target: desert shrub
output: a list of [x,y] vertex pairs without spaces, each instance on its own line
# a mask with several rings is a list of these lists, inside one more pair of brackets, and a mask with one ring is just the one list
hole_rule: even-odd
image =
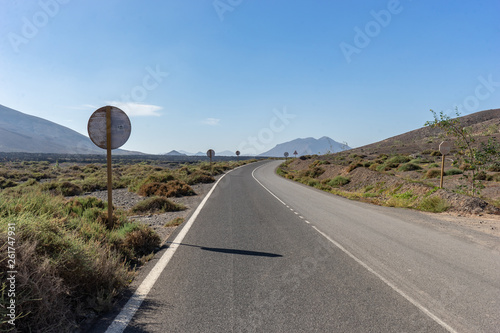
[[185,207],[177,204],[163,197],[152,197],[137,203],[134,207],[130,208],[133,213],[158,212],[168,212],[184,210]]
[[398,171],[410,171],[419,170],[423,169],[418,165],[410,162],[408,163],[402,164],[398,169]]
[[472,170],[471,164],[467,163],[462,163],[459,167],[459,169],[464,170],[462,171]]
[[488,174],[485,173],[487,172],[481,171],[475,175],[475,179],[478,180],[488,180]]
[[448,176],[454,175],[463,174],[463,171],[459,169],[453,168],[451,169],[450,169],[446,171],[445,170],[445,175]]
[[410,191],[407,191],[403,193],[397,193],[392,195],[387,202],[387,205],[391,207],[395,207],[406,208],[412,207],[414,201],[416,200],[417,196],[412,193],[414,192]]
[[345,185],[349,183],[350,181],[350,179],[342,176],[337,176],[327,182],[328,185],[332,187],[340,187]]
[[376,163],[374,163],[370,165],[369,168],[369,169],[373,171],[377,171],[378,167],[382,164]]
[[9,179],[3,178],[5,177],[0,177],[0,189],[4,189],[6,188],[13,187],[17,186],[17,183]]
[[431,169],[426,172],[425,178],[429,179],[434,178],[440,177],[441,173],[441,170],[437,169]]
[[493,164],[489,166],[488,171],[495,172],[500,172],[500,162],[494,162]]
[[434,151],[430,149],[425,149],[427,150],[424,150],[420,153],[423,155],[429,155]]
[[154,183],[147,183],[141,186],[138,192],[139,195],[144,196],[156,196],[175,197],[195,195],[196,194],[192,188],[189,185],[182,181],[177,180],[173,180],[166,183],[152,182]]
[[363,167],[368,168],[373,164],[373,162],[367,161],[368,162],[364,162],[362,165]]
[[391,167],[386,165],[387,164],[381,164],[376,167],[376,171],[382,172],[383,171],[387,171],[391,170]]
[[427,167],[432,168],[436,168],[440,167],[440,165],[436,163],[432,163]]
[[307,156],[303,155],[304,156],[300,156],[299,159],[302,160],[306,160],[309,158]]
[[71,196],[73,196],[80,195],[83,191],[81,187],[77,185],[70,182],[49,182],[51,183],[46,183],[41,186],[42,191],[47,191],[54,195]]
[[442,156],[441,152],[439,151],[433,150],[435,151],[432,151],[430,155],[433,156]]
[[410,157],[401,155],[396,155],[387,159],[387,163],[392,163],[397,164],[406,163],[410,161],[411,159]]
[[186,182],[188,185],[192,185],[201,183],[205,184],[207,183],[211,183],[215,182],[215,178],[213,176],[209,175],[199,172],[195,172],[191,174],[186,178]]
[[376,158],[383,160],[383,161],[387,160],[389,156],[386,154],[381,154]]
[[138,228],[131,232],[127,234],[121,245],[124,249],[133,249],[133,255],[128,254],[127,256],[129,260],[136,260],[141,257],[150,254],[156,250],[161,244],[161,240],[159,236],[151,229],[141,224]]
[[355,161],[348,165],[346,172],[347,170],[347,174],[348,173],[355,169],[359,167],[360,167],[364,166],[360,163],[356,161]]
[[276,170],[276,173],[281,176],[285,177],[288,172],[284,170],[280,167],[279,166]]
[[369,185],[365,187],[364,190],[365,193],[371,191],[373,189],[374,189],[375,186],[373,185]]
[[438,196],[435,196],[431,197],[427,197],[422,200],[418,206],[418,209],[425,211],[438,213],[446,211],[450,206],[445,199],[442,198]]
[[315,187],[319,185],[319,181],[315,179],[310,179],[307,181],[307,185],[310,186]]

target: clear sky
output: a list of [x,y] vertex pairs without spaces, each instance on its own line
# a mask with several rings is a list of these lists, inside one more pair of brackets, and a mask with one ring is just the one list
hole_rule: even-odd
[[56,0],[22,1],[0,0],[0,104],[25,113],[48,119],[87,135],[87,121],[94,110],[108,104],[120,107],[131,117],[132,136],[122,148],[150,153],[164,153],[174,149],[195,152],[212,148],[216,151],[240,149],[244,153],[260,153],[280,143],[301,137],[329,137],[356,147],[421,127],[432,116],[429,109],[451,113],[457,105],[462,114],[500,107],[500,1],[414,0],[351,1],[329,0],[178,0],[148,1],[116,0]]

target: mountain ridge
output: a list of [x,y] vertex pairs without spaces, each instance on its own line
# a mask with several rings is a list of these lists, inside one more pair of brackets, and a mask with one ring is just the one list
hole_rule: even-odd
[[[106,151],[94,145],[89,138],[69,128],[51,121],[35,116],[29,115],[5,106],[0,105],[0,152],[46,153],[79,154],[105,154]],[[141,154],[137,152],[130,152],[125,150],[117,149],[113,153],[120,154]]]

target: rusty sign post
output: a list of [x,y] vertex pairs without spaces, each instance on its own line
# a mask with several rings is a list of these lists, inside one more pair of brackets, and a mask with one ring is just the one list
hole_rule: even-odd
[[88,122],[88,133],[91,140],[95,145],[107,151],[107,180],[108,202],[108,221],[109,225],[112,225],[113,212],[112,205],[112,165],[111,150],[121,147],[129,138],[131,131],[131,124],[127,115],[121,109],[111,106],[106,106],[100,108],[93,113]]
[[443,188],[444,170],[445,156],[450,153],[451,149],[451,143],[449,142],[443,141],[439,146],[439,150],[442,155],[441,173],[440,186],[441,190]]
[[296,159],[298,152],[295,150],[293,154],[294,154]]
[[212,159],[215,155],[215,151],[213,149],[209,149],[207,152],[207,156],[208,156],[210,160],[210,164],[211,174],[213,177],[213,174]]
[[284,153],[284,155],[287,162],[287,159],[289,155],[289,153],[287,152]]
[[235,153],[237,157],[237,160],[239,160],[240,152],[238,149]]

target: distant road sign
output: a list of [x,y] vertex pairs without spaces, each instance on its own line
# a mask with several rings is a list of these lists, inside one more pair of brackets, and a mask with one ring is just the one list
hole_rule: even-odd
[[236,155],[239,156],[240,156],[240,151],[238,151],[240,150],[236,151]]
[[210,159],[214,157],[215,155],[215,151],[213,149],[209,149],[207,152],[207,155]]
[[[111,133],[111,149],[117,149],[128,141],[131,131],[131,124],[127,115],[119,108],[112,106],[110,107]],[[91,116],[88,122],[88,133],[91,140],[94,144],[103,149],[107,149],[107,120],[106,111],[109,106],[104,106],[95,111]]]
[[443,141],[439,146],[439,151],[440,151],[442,155],[448,155],[450,153],[451,149],[451,143],[449,142]]
[[284,154],[285,157],[288,157],[289,155],[288,151],[287,153],[286,151]]

